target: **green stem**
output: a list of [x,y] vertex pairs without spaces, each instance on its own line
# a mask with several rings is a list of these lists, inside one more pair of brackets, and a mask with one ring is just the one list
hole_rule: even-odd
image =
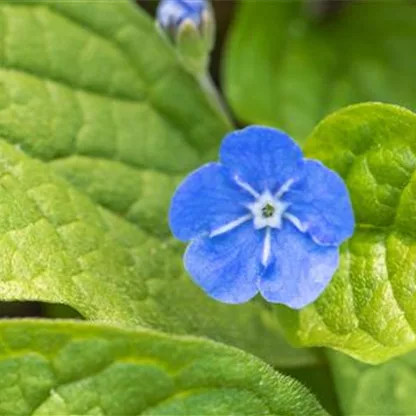
[[222,98],[214,84],[213,80],[208,72],[206,72],[198,77],[198,80],[204,91],[205,91],[213,106],[229,128],[230,130],[234,128],[234,123],[228,108]]

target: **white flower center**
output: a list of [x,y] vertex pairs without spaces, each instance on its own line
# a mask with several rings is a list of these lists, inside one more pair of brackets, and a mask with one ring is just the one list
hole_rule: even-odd
[[262,264],[266,267],[271,257],[271,243],[272,239],[271,230],[273,228],[281,229],[283,218],[287,219],[295,224],[300,226],[300,222],[290,214],[285,211],[290,205],[281,200],[281,197],[289,190],[293,183],[291,179],[284,183],[274,196],[268,190],[260,194],[256,191],[248,184],[235,177],[236,183],[243,189],[249,193],[255,198],[255,202],[247,205],[249,212],[242,216],[211,231],[210,237],[216,237],[232,230],[244,223],[251,220],[253,221],[254,228],[258,230],[266,227],[261,260]]
[[248,206],[253,215],[253,221],[255,229],[261,229],[265,227],[277,228],[281,228],[283,215],[289,205],[281,201],[277,198],[272,196],[270,192],[266,191],[261,195],[258,198],[254,203]]

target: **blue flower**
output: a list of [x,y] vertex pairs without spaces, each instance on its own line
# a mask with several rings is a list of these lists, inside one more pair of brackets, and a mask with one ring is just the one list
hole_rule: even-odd
[[198,27],[200,26],[202,21],[204,12],[208,11],[208,4],[206,0],[162,0],[159,4],[157,11],[157,20],[163,28],[179,27],[185,20],[190,20]]
[[225,303],[241,303],[249,300],[259,293],[269,302],[280,303],[298,309],[310,304],[321,294],[330,281],[338,266],[339,258],[339,245],[353,234],[354,217],[348,191],[342,179],[334,172],[317,161],[304,158],[298,145],[286,134],[270,128],[254,126],[229,134],[223,141],[220,152],[220,162],[206,164],[188,176],[178,188],[173,198],[169,215],[170,226],[174,236],[183,241],[191,241],[184,256],[185,267],[195,282],[210,296]]

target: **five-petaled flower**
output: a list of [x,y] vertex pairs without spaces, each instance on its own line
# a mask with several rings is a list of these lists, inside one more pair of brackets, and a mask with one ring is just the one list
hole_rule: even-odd
[[173,198],[169,216],[171,230],[178,239],[191,242],[184,255],[185,267],[196,283],[213,298],[226,303],[242,303],[252,298],[259,292],[268,302],[281,303],[296,309],[304,307],[315,300],[329,283],[338,266],[339,258],[339,245],[353,234],[354,217],[348,191],[342,179],[334,172],[317,161],[304,158],[298,145],[284,133],[270,128],[254,126],[229,134],[223,141],[220,152],[220,162],[206,164],[188,176],[178,188]]

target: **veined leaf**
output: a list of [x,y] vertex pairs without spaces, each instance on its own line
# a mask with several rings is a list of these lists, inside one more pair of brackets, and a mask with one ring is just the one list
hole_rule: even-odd
[[[229,126],[224,116],[210,100],[197,81],[184,70],[173,49],[157,32],[154,24],[136,4],[123,0],[112,2],[0,1],[0,136],[32,156],[48,162],[54,170],[99,204],[113,211],[117,216],[97,207],[67,184],[57,179],[51,171],[1,143],[1,150],[4,200],[0,206],[1,243],[0,298],[4,300],[36,300],[69,305],[86,318],[108,320],[124,324],[149,326],[172,332],[200,334],[237,345],[283,367],[316,362],[314,353],[294,351],[281,339],[269,311],[257,304],[234,307],[219,304],[206,298],[182,271],[181,252],[168,237],[167,210],[171,194],[183,174],[209,158]],[[136,228],[121,220],[120,215],[141,228]],[[153,236],[164,237],[162,242]]]
[[324,116],[347,105],[367,101],[381,101],[395,103],[416,110],[416,92],[415,85],[416,61],[412,52],[416,43],[416,6],[410,1],[405,0],[374,2],[364,1],[348,2],[339,14],[332,16],[330,20],[319,21],[306,13],[305,2],[301,0],[285,1],[257,1],[245,0],[240,4],[225,52],[224,83],[227,95],[237,117],[244,122],[270,125],[284,130],[301,142]]
[[302,365],[317,361],[315,355],[308,351],[297,351],[286,345],[279,335],[279,330],[269,311],[258,303],[235,306],[222,304],[209,298],[192,282],[183,269],[181,251],[172,240],[161,241],[112,213],[98,206],[54,173],[50,167],[28,157],[14,147],[0,140],[0,300],[35,300],[68,305],[87,318],[109,321],[130,326],[144,325],[174,333],[203,335],[235,345],[254,353],[271,363],[282,366]]
[[192,414],[215,415],[223,414],[317,416],[326,414],[312,395],[299,383],[276,372],[256,358],[236,349],[198,338],[170,336],[146,330],[129,331],[97,324],[62,321],[1,321],[0,329],[0,413],[10,416],[71,415],[188,415]]
[[363,361],[377,363],[409,351],[416,347],[416,124],[416,115],[408,110],[390,105],[368,103],[350,107],[335,113],[320,123],[306,142],[305,155],[317,159],[338,172],[345,180],[351,196],[357,223],[354,236],[342,246],[340,267],[324,294],[312,305],[298,312],[278,308],[280,320],[295,343],[305,346],[326,346],[340,350]]
[[152,20],[132,1],[122,0],[112,2],[12,1],[0,1],[0,136],[13,144],[17,144],[30,155],[52,163],[56,170],[102,205],[123,216],[153,234],[166,236],[168,232],[166,220],[168,201],[179,179],[185,173],[201,164],[216,147],[230,126],[224,116],[198,83],[182,66],[173,49],[157,31]]

